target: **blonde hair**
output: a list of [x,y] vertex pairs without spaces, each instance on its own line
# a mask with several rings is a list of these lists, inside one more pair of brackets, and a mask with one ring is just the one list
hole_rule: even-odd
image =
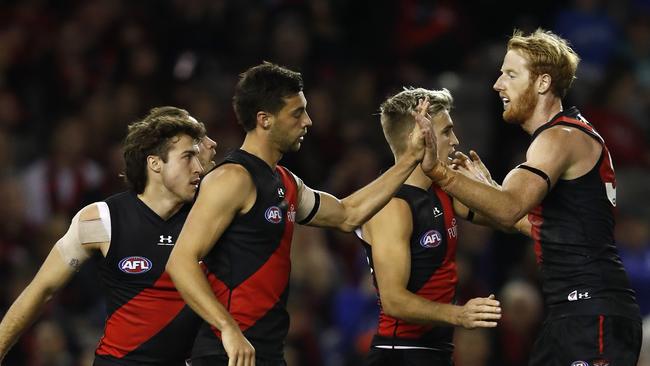
[[551,89],[554,94],[563,99],[576,78],[575,75],[580,59],[573,49],[569,45],[568,41],[549,31],[539,28],[528,36],[524,36],[523,31],[515,29],[512,36],[508,42],[507,49],[520,52],[522,56],[528,60],[529,68],[533,79],[540,75],[547,74],[551,76]]
[[415,121],[411,114],[415,109],[419,101],[428,96],[429,100],[428,114],[433,117],[444,110],[448,111],[452,108],[453,100],[451,93],[447,89],[435,90],[430,90],[422,88],[405,87],[404,90],[390,97],[383,102],[380,107],[382,128],[387,141],[395,155],[401,154],[406,148],[408,134],[414,129]]

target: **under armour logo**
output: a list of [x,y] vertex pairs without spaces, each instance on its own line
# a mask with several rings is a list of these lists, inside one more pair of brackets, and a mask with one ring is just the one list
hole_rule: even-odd
[[280,187],[279,187],[277,191],[280,198],[284,198],[285,194],[284,188]]
[[170,235],[166,236],[162,235],[159,235],[160,239],[158,245],[172,245],[174,244],[172,241],[172,236]]
[[433,210],[434,217],[437,217],[443,214],[441,210],[437,207],[434,207]]

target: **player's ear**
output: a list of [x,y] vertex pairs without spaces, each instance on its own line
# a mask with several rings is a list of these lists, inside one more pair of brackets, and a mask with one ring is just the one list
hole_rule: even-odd
[[264,111],[259,111],[256,116],[257,123],[257,127],[258,126],[265,130],[269,129],[271,126],[273,119],[272,115]]
[[538,86],[537,88],[538,94],[544,94],[550,90],[552,82],[552,77],[548,74],[543,74],[538,77]]
[[162,160],[159,156],[155,155],[151,155],[147,156],[147,168],[159,174],[162,168]]

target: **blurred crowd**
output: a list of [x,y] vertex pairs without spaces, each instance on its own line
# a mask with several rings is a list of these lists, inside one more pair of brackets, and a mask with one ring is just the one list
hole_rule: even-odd
[[[506,125],[501,118],[502,105],[492,87],[501,65],[505,44],[514,27],[530,31],[541,25],[569,39],[582,59],[577,80],[564,106],[576,105],[604,137],[612,154],[618,180],[617,244],[646,320],[650,314],[650,0],[592,0],[525,2],[464,2],[452,0],[349,1],[343,0],[140,0],[5,0],[0,3],[0,295],[1,315],[30,281],[50,249],[67,228],[71,216],[84,205],[125,189],[119,175],[123,168],[120,146],[128,125],[155,106],[172,105],[186,109],[206,125],[210,136],[219,143],[218,157],[239,146],[244,135],[232,112],[231,98],[239,73],[265,59],[302,72],[312,125],[300,152],[286,155],[281,162],[303,178],[308,185],[343,197],[369,182],[392,164],[392,156],[382,134],[377,113],[382,99],[408,85],[450,89],[456,101],[451,114],[463,150],[476,149],[499,182],[510,168],[523,161],[529,138],[518,126]],[[295,232],[289,311],[293,317],[285,355],[290,366],[360,365],[376,326],[378,309],[363,248],[354,235],[303,227]],[[458,302],[495,293],[502,303],[504,316],[496,330],[456,330],[457,366],[524,366],[544,314],[532,244],[526,238],[464,223],[459,229]],[[5,361],[5,365],[48,366],[89,365],[103,326],[104,309],[95,266],[91,261],[49,305],[39,321],[24,335]],[[650,365],[650,342],[646,342],[640,365]],[[646,321],[646,339],[650,331],[650,319]]]

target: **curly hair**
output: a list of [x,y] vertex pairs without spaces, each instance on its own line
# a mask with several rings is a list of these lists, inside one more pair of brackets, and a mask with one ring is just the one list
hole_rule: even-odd
[[151,155],[159,156],[166,163],[173,139],[180,135],[186,135],[197,141],[204,137],[206,132],[204,125],[191,117],[187,111],[172,106],[165,106],[151,109],[148,115],[141,120],[131,123],[128,127],[128,132],[124,144],[124,157],[126,168],[123,175],[128,186],[134,191],[139,194],[143,192],[147,183],[147,157]]

